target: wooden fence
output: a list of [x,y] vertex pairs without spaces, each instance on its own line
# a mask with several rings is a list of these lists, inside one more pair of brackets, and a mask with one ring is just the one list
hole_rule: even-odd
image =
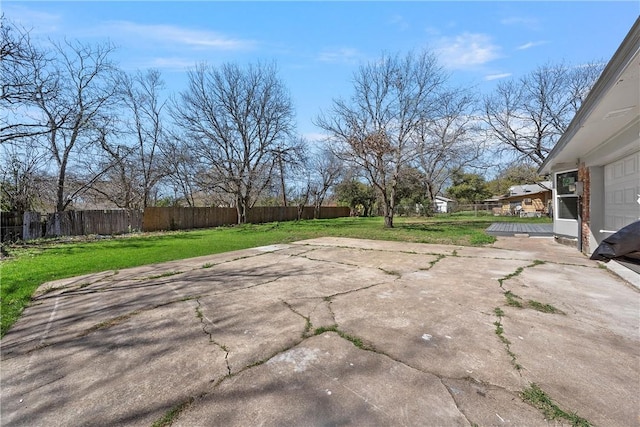
[[134,231],[142,230],[142,211],[136,210],[86,210],[82,211],[68,211],[52,213],[47,215],[45,237],[62,236],[87,235],[94,234],[105,235],[122,234]]
[[134,210],[87,210],[83,211],[68,211],[45,214],[37,212],[2,212],[2,241],[32,240],[44,237],[71,236],[96,234],[103,235],[125,234],[129,232],[142,230],[142,211]]
[[[206,228],[237,224],[237,212],[235,208],[202,207],[189,208],[175,207],[151,207],[144,210],[142,231],[175,230]],[[279,221],[290,221],[300,219],[314,219],[314,207],[305,207],[300,210],[296,207],[253,207],[247,214],[247,223],[263,223]],[[350,213],[349,207],[321,207],[318,214],[318,219],[324,219],[344,217],[348,217]]]
[[[0,216],[2,220],[1,241],[32,240],[44,237],[70,236],[95,234],[102,235],[111,235],[128,233],[134,231],[180,230],[213,227],[237,224],[237,212],[235,208],[198,207],[194,208],[164,207],[149,207],[144,212],[137,210],[100,210],[68,211],[46,214],[35,212],[2,212]],[[248,211],[247,223],[261,223],[302,219],[313,219],[316,213],[313,207],[255,207]],[[321,207],[316,216],[321,219],[348,217],[350,213],[349,207]]]
[[13,241],[21,239],[22,235],[23,219],[22,214],[18,212],[0,212],[0,241],[4,242],[9,241]]

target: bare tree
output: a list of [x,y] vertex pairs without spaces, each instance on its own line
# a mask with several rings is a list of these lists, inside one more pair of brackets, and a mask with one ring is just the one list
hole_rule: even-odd
[[5,144],[0,149],[0,206],[3,211],[13,211],[22,212],[36,210],[41,207],[42,202],[48,192],[46,183],[48,180],[44,170],[46,164],[44,156],[40,153],[26,146],[20,147],[14,144]]
[[235,64],[226,64],[216,68],[202,64],[189,73],[189,86],[173,104],[171,111],[175,124],[183,130],[190,147],[206,167],[210,187],[221,191],[234,197],[240,223],[246,222],[247,213],[264,189],[270,184],[275,165],[273,153],[282,151],[292,138],[294,113],[290,98],[282,82],[277,78],[275,65],[254,64],[243,68]]
[[314,208],[314,218],[319,218],[320,208],[323,204],[330,189],[338,184],[344,176],[344,164],[334,153],[327,149],[321,149],[313,158],[310,165],[311,173],[309,189]]
[[476,102],[473,96],[467,89],[447,89],[439,94],[435,104],[437,109],[433,118],[420,123],[415,134],[417,140],[416,147],[417,152],[415,164],[422,174],[427,192],[427,196],[430,203],[441,192],[445,184],[455,172],[472,165],[477,165],[484,151],[484,143],[479,136],[479,123],[474,111]]
[[[102,126],[106,122],[110,105],[114,99],[115,87],[112,78],[115,67],[109,57],[114,48],[110,44],[88,45],[76,42],[67,42],[60,44],[51,44],[51,49],[45,54],[34,48],[27,49],[28,54],[19,62],[14,61],[11,76],[24,83],[20,90],[13,88],[3,101],[15,107],[3,123],[2,136],[4,141],[10,140],[17,144],[31,144],[35,141],[48,152],[56,168],[56,211],[63,211],[77,195],[90,186],[96,177],[88,177],[83,184],[69,192],[66,182],[68,172],[96,143]],[[25,36],[23,42],[30,46],[29,38]]]
[[289,174],[295,176],[304,171],[307,160],[307,142],[302,138],[298,138],[286,145],[279,145],[272,150],[275,163],[275,171],[278,176],[279,191],[282,198],[282,203],[284,207],[288,206],[287,196],[288,192],[286,181]]
[[106,138],[102,138],[102,147],[115,166],[112,175],[113,180],[118,183],[113,194],[105,194],[120,207],[129,208],[145,208],[149,203],[158,183],[164,176],[165,170],[160,167],[160,147],[164,138],[162,123],[162,115],[165,103],[161,98],[161,92],[164,88],[164,83],[161,78],[160,72],[152,69],[143,73],[139,71],[132,75],[122,74],[119,82],[119,86],[127,118],[124,122],[126,128],[125,132],[120,132],[119,139],[131,140],[130,144],[113,146],[107,142]]
[[379,60],[360,67],[354,76],[354,93],[350,101],[334,100],[332,109],[326,114],[320,115],[316,121],[317,125],[329,133],[329,143],[333,152],[339,157],[360,167],[382,200],[385,222],[385,227],[393,227],[393,223],[398,175],[401,169],[415,158],[415,142],[414,135],[419,125],[432,116],[435,96],[445,81],[445,77],[433,54],[424,52],[418,55],[410,53],[403,57],[396,55],[383,55]]
[[57,94],[57,84],[55,74],[47,72],[54,59],[51,53],[37,47],[33,44],[28,31],[14,24],[2,15],[0,19],[0,34],[1,38],[0,53],[0,81],[2,85],[2,92],[0,96],[0,143],[33,141],[32,137],[45,134],[49,131],[36,114],[35,118],[28,108],[40,97],[49,98]]
[[[96,144],[102,134],[100,130],[104,122],[109,120],[111,102],[115,101],[116,88],[113,76],[116,69],[109,57],[115,48],[110,43],[92,46],[79,43],[67,43],[54,45],[60,60],[53,71],[57,77],[58,90],[55,97],[50,98],[38,97],[36,104],[46,118],[48,131],[47,138],[47,146],[58,168],[57,179],[57,194],[56,211],[63,211],[84,188],[79,188],[72,194],[66,191],[65,184],[67,170],[73,160],[73,156],[81,157],[83,152]],[[88,181],[86,187],[90,186],[92,180]]]
[[199,165],[197,157],[190,149],[185,142],[186,138],[170,133],[164,141],[160,148],[162,152],[161,163],[161,168],[165,174],[165,178],[168,182],[169,186],[173,188],[174,194],[174,198],[184,200],[187,206],[192,207],[196,206],[194,196],[198,188],[197,181],[198,171]]
[[519,160],[524,160],[541,165],[559,138],[563,133],[603,69],[601,63],[591,63],[578,67],[570,67],[565,64],[547,64],[518,79],[507,80],[498,84],[494,92],[484,99],[484,121],[488,127],[489,137],[498,143],[498,151],[512,153]]

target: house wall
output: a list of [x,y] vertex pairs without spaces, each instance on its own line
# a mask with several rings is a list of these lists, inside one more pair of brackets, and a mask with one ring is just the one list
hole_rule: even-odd
[[591,232],[590,222],[591,216],[591,207],[590,202],[591,198],[590,175],[590,169],[583,163],[579,164],[578,173],[578,180],[583,183],[583,194],[579,200],[580,206],[579,206],[581,218],[581,224],[579,224],[580,229],[581,247],[583,252],[590,253],[589,249]]
[[[640,194],[640,122],[636,122],[620,132],[583,159],[579,166],[579,179],[585,181],[582,211],[582,249],[584,253],[591,254],[597,247],[602,240],[624,226],[640,218],[640,204],[636,201]],[[616,189],[607,188],[606,183],[617,177],[625,180],[625,184]]]
[[587,241],[583,243],[583,251],[589,255],[596,249],[599,244],[608,234],[600,232],[604,227],[605,196],[604,189],[604,166],[593,166],[589,168],[589,185],[585,187],[585,192],[589,191],[589,204],[588,208],[589,214],[589,222],[583,235]]
[[[551,200],[551,192],[544,193],[539,193],[535,194],[502,199],[502,214],[514,213],[512,210],[512,205],[517,204],[521,206],[523,212],[538,212],[542,214],[547,214],[548,212],[547,205],[548,207],[548,201]],[[528,198],[531,199],[531,204],[527,204],[523,201]]]
[[438,200],[436,199],[435,203],[437,212],[442,213],[447,213],[448,211],[447,201]]

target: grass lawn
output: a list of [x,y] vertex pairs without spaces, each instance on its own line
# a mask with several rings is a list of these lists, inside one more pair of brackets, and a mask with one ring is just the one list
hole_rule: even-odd
[[526,222],[550,222],[548,218],[534,219],[522,219],[515,217],[503,217],[463,215],[452,214],[430,218],[394,218],[394,229],[384,229],[383,218],[344,218],[329,220],[315,220],[262,224],[168,233],[134,234],[107,239],[86,239],[47,240],[6,248],[11,256],[0,262],[0,306],[1,324],[0,337],[4,335],[19,316],[38,286],[48,281],[106,270],[115,270],[148,264],[225,252],[247,248],[327,236],[460,245],[480,245],[493,243],[496,239],[483,232],[494,221]]

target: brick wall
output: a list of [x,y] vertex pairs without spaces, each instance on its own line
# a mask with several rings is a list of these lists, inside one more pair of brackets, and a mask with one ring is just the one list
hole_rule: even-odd
[[582,253],[590,253],[589,243],[590,227],[591,229],[590,208],[591,201],[590,192],[590,172],[588,167],[586,167],[584,163],[580,163],[578,171],[578,180],[583,182],[584,190],[581,200],[581,209],[582,227],[581,231],[582,241]]

